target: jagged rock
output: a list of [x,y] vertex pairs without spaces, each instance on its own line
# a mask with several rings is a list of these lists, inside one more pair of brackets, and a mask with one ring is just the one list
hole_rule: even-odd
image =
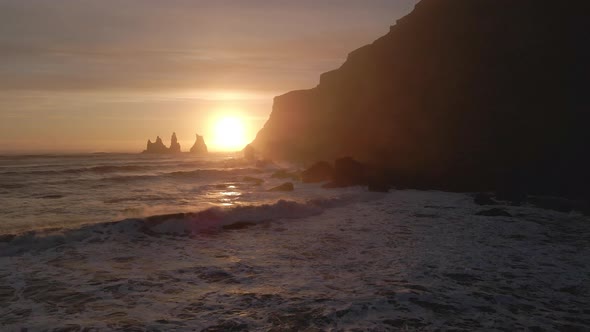
[[302,182],[307,183],[314,183],[326,181],[331,180],[333,173],[333,167],[329,163],[324,161],[321,161],[314,164],[310,167],[302,172],[301,177]]
[[153,144],[150,139],[149,141],[148,139],[146,150],[143,151],[143,153],[156,154],[162,154],[169,153],[169,149],[164,145],[162,139],[158,136],[157,136],[156,140]]
[[364,165],[350,157],[346,157],[335,160],[334,165],[334,170],[333,170],[331,186],[334,187],[342,187],[358,185],[365,184],[366,181],[364,173],[365,169]]
[[590,43],[582,42],[590,29],[583,1],[522,0],[510,2],[510,7],[496,0],[422,0],[412,13],[397,22],[385,36],[351,53],[341,68],[321,75],[319,85],[313,89],[294,91],[275,98],[272,112],[267,122],[251,145],[264,158],[310,161],[331,159],[344,155],[392,170],[393,178],[401,179],[403,186],[471,191],[495,191],[502,175],[518,169],[517,176],[528,194],[538,192],[557,195],[582,195],[588,192],[590,161],[587,145],[590,140],[590,101],[586,89],[590,84]]
[[293,183],[289,182],[287,182],[271,189],[269,189],[269,191],[276,192],[283,192],[292,191],[294,190],[294,186]]
[[143,153],[154,154],[160,154],[179,153],[181,152],[180,148],[180,144],[179,144],[175,133],[173,133],[171,139],[171,144],[170,148],[166,147],[163,142],[159,135],[154,143],[148,140],[146,150],[143,151]]
[[485,210],[481,211],[476,213],[476,215],[483,216],[490,216],[494,217],[498,216],[507,217],[512,217],[512,215],[504,210],[497,208],[491,208],[493,209]]
[[389,190],[393,188],[392,184],[392,180],[390,175],[388,171],[384,169],[370,165],[365,166],[365,174],[368,191],[373,192],[389,192]]
[[208,152],[207,146],[205,143],[203,136],[196,134],[196,140],[193,146],[191,147],[190,151],[191,153],[200,154],[204,154]]
[[169,149],[169,152],[172,153],[180,153],[181,151],[181,147],[177,139],[177,137],[175,131],[172,135],[171,140],[171,145]]

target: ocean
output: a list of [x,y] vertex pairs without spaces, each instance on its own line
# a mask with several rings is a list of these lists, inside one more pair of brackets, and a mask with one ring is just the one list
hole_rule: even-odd
[[[588,279],[590,272],[590,221],[578,212],[562,213],[526,206],[503,206],[513,217],[489,217],[475,215],[482,207],[475,204],[470,194],[395,189],[389,193],[371,193],[364,186],[325,190],[320,184],[304,184],[294,179],[273,177],[277,170],[297,171],[301,166],[288,164],[258,166],[243,160],[239,154],[210,154],[205,157],[188,155],[87,154],[77,155],[2,156],[0,162],[0,331],[305,331],[490,330],[587,330],[590,326],[590,301]],[[268,190],[287,181],[294,182],[294,192],[277,192]]]

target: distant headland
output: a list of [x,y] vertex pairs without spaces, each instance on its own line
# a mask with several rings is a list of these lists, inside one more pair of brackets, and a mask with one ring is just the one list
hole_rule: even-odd
[[[179,143],[175,131],[171,138],[171,143],[170,147],[166,147],[163,142],[161,138],[157,135],[156,141],[152,143],[151,140],[148,140],[146,149],[141,153],[148,154],[168,154],[181,153],[181,147]],[[204,154],[208,152],[207,146],[205,143],[203,136],[196,134],[196,140],[194,144],[190,149],[190,153],[199,154]]]

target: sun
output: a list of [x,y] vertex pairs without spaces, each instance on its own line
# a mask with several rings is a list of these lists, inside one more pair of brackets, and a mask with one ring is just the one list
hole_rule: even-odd
[[242,149],[247,143],[243,121],[240,118],[233,116],[219,118],[214,124],[214,133],[213,143],[218,150],[229,151],[234,151]]

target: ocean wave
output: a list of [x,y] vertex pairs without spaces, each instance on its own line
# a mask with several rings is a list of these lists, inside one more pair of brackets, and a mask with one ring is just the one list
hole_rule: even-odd
[[[73,180],[88,181],[106,181],[119,183],[120,182],[132,182],[146,180],[151,180],[160,178],[175,179],[185,179],[231,177],[238,177],[260,172],[260,170],[249,168],[227,169],[201,169],[182,171],[164,172],[161,167],[155,166],[97,166],[97,167],[73,169],[61,170],[48,170],[24,172],[10,171],[12,172],[0,172],[0,176],[27,175],[46,175],[55,176],[73,174],[91,173],[104,176],[98,179],[88,179],[82,178]],[[0,185],[0,189],[9,189],[22,188],[28,185],[21,183],[20,184],[4,183]],[[71,179],[66,180],[65,178],[54,183],[54,184],[71,183]],[[133,172],[140,173],[135,175]]]
[[128,237],[143,235],[152,236],[194,236],[203,232],[236,230],[266,222],[287,219],[297,219],[309,217],[321,214],[327,209],[345,205],[350,203],[383,196],[370,193],[363,195],[350,195],[338,198],[316,199],[300,202],[280,200],[272,204],[238,206],[230,208],[214,207],[197,212],[157,215],[144,218],[135,218],[83,226],[77,229],[61,229],[57,228],[31,231],[20,234],[6,234],[0,236],[0,256],[8,256],[15,255],[30,251],[38,251],[52,248],[78,241],[105,241],[114,240],[117,235],[123,234]]
[[73,168],[58,170],[34,170],[16,171],[12,171],[0,172],[0,175],[14,175],[18,174],[27,175],[52,175],[69,174],[92,173],[101,174],[123,172],[135,172],[148,171],[159,168],[159,166],[137,165],[101,165],[101,166]]
[[128,175],[108,177],[101,180],[120,182],[125,182],[129,181],[150,179],[159,178],[182,179],[207,178],[208,179],[220,177],[227,177],[247,175],[258,171],[257,169],[245,168],[240,168],[236,169],[202,169],[186,171],[163,172],[158,174],[150,175]]

